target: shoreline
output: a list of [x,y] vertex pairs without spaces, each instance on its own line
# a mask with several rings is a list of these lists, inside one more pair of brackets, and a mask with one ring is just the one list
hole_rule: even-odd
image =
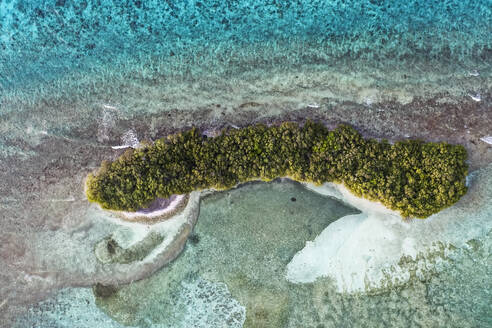
[[[178,214],[185,208],[189,200],[189,193],[184,195],[174,195],[170,197],[170,202],[163,207],[160,205],[147,212],[146,209],[140,209],[135,212],[117,211],[110,211],[123,220],[133,223],[156,224],[162,221],[169,219]],[[158,197],[153,203],[154,205],[156,201],[164,200]]]

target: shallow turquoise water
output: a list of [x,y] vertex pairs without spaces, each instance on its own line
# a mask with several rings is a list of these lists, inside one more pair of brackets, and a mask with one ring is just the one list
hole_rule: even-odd
[[235,190],[210,196],[202,200],[200,215],[192,238],[183,254],[169,266],[149,279],[122,289],[115,296],[99,300],[103,309],[126,324],[141,325],[148,321],[170,327],[187,327],[195,325],[207,327],[241,327],[245,321],[247,327],[280,327],[290,319],[289,309],[299,302],[299,289],[292,289],[284,276],[286,266],[296,252],[304,246],[305,241],[314,239],[329,223],[344,215],[358,212],[333,199],[315,194],[292,182],[275,182],[267,184],[259,183],[247,185]]
[[226,77],[260,70],[266,75],[277,69],[285,72],[307,66],[317,70],[358,60],[356,66],[400,65],[412,67],[416,62],[436,61],[471,68],[486,64],[492,48],[490,0],[440,1],[401,1],[381,0],[321,1],[315,0],[281,1],[272,0],[202,1],[197,0],[159,1],[60,0],[42,1],[2,0],[0,4],[0,88],[10,101],[22,89],[43,93],[60,93],[58,79],[68,79],[70,88],[80,88],[80,72],[88,79],[82,86],[98,89],[94,83],[105,84],[96,75],[106,74],[112,80],[138,79],[145,83],[192,81],[210,76]]
[[20,319],[15,327],[24,327],[37,322],[36,327],[68,327],[75,322],[80,327],[91,327],[86,321],[94,320],[101,328],[122,326],[159,328],[170,327],[376,327],[382,326],[401,327],[486,327],[492,323],[489,292],[492,282],[490,272],[492,265],[490,255],[492,240],[490,233],[484,240],[470,242],[468,247],[456,251],[442,268],[422,279],[414,279],[399,288],[385,288],[377,293],[339,294],[329,279],[323,278],[308,284],[291,284],[285,278],[285,267],[294,254],[332,222],[341,216],[358,212],[333,199],[312,192],[293,182],[278,182],[254,183],[230,191],[217,193],[202,200],[200,216],[192,238],[179,258],[149,278],[119,288],[104,297],[94,297],[89,289],[68,289],[35,307],[25,316]]
[[[199,111],[211,111],[207,122],[226,124],[237,114],[251,110],[251,122],[260,117],[280,117],[288,111],[318,107],[331,113],[333,104],[358,104],[364,109],[354,114],[367,121],[387,110],[382,104],[398,107],[420,98],[412,110],[425,112],[432,122],[434,111],[428,110],[426,100],[455,105],[470,102],[470,95],[482,94],[482,101],[474,108],[472,124],[448,125],[453,135],[456,127],[480,131],[474,140],[476,153],[487,154],[479,138],[490,132],[490,97],[492,86],[492,0],[298,0],[294,1],[260,0],[124,0],[0,0],[0,162],[1,166],[0,197],[1,256],[0,311],[10,306],[24,308],[31,298],[47,297],[53,288],[88,285],[95,270],[92,233],[103,236],[109,228],[99,230],[97,218],[93,218],[80,186],[84,174],[116,154],[110,147],[135,135],[138,126],[151,138],[159,137],[156,131],[178,129],[200,123]],[[389,289],[378,295],[339,295],[329,281],[294,286],[286,283],[280,275],[287,258],[339,216],[318,216],[340,206],[291,185],[268,185],[263,183],[207,198],[197,231],[201,241],[189,246],[179,261],[149,279],[122,289],[119,293],[131,298],[100,302],[101,308],[122,322],[143,326],[172,327],[207,313],[189,310],[208,307],[207,294],[215,292],[214,306],[225,310],[205,323],[227,317],[236,323],[255,313],[257,320],[287,327],[327,327],[380,326],[382,322],[398,327],[486,327],[492,324],[490,308],[491,270],[491,234],[468,249],[459,249],[449,268],[423,281],[414,281],[401,288]],[[103,327],[121,327],[97,307],[91,289],[68,289],[32,309],[18,327],[37,324],[41,327],[83,327],[93,320]],[[50,235],[53,249],[69,247],[73,262],[33,256],[39,244],[29,244],[33,240],[45,240]],[[172,319],[159,307],[174,298],[181,302]],[[270,234],[261,237],[255,229],[266,216],[284,224],[263,226]],[[243,264],[252,278],[236,276],[242,268],[231,264],[231,258]],[[449,115],[443,110],[444,120],[424,126],[433,132]],[[292,236],[278,247],[272,245],[277,236]],[[215,254],[195,264],[198,253]],[[288,200],[293,192],[302,194],[295,203]],[[248,217],[258,225],[250,226],[239,217]],[[346,121],[349,116],[335,115],[335,121]],[[173,272],[174,277],[166,277],[162,272]],[[147,286],[144,293],[135,286]],[[463,140],[470,136],[461,130]],[[309,224],[299,219],[309,217]]]

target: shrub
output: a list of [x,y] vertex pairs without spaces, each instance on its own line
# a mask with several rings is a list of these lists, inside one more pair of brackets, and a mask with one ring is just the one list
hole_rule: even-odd
[[174,194],[182,194],[204,188],[227,189],[239,183],[259,179],[268,181],[278,177],[287,176],[295,180],[319,184],[330,181],[342,183],[356,195],[380,202],[405,216],[424,218],[453,204],[466,193],[465,178],[467,173],[466,152],[463,146],[412,140],[398,142],[392,145],[385,141],[379,142],[372,139],[365,139],[351,127],[342,125],[332,131],[317,123],[308,122],[302,126],[288,121],[277,126],[255,125],[240,129],[225,129],[218,137],[206,138],[196,128],[164,138],[138,149],[130,149],[112,163],[104,162],[98,172],[87,177],[87,196],[90,201],[99,203],[104,209],[132,211],[148,206],[156,197],[166,198]]

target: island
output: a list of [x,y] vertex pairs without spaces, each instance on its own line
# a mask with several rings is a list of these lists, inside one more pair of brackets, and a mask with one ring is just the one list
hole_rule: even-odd
[[225,190],[246,182],[256,180],[268,181],[281,177],[287,177],[296,181],[313,183],[317,185],[330,182],[342,184],[357,196],[380,202],[387,207],[398,212],[404,217],[425,218],[455,203],[466,193],[467,153],[464,147],[443,142],[426,142],[418,140],[406,140],[394,142],[365,138],[357,131],[348,125],[343,124],[332,130],[319,123],[309,121],[302,124],[287,122],[270,126],[261,124],[238,128],[225,128],[216,137],[208,137],[195,127],[125,151],[119,158],[112,162],[104,161],[97,171],[89,174],[86,180],[86,194],[89,201],[98,203],[103,209],[132,212],[144,209],[149,206],[158,198],[163,199],[205,189]]

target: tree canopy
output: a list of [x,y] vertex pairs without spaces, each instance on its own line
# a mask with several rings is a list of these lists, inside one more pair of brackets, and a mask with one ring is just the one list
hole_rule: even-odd
[[389,208],[399,211],[403,216],[424,218],[453,204],[466,193],[467,155],[465,148],[459,145],[411,140],[400,141],[392,144],[384,140],[365,139],[352,127],[343,124],[331,131],[319,123],[308,122],[301,126],[290,121],[275,126],[255,125],[239,129],[225,129],[215,138],[206,138],[197,128],[171,135],[137,149],[130,149],[113,162],[103,162],[99,170],[86,179],[86,192],[89,200],[100,204],[104,209],[134,211],[147,206],[158,197],[166,198],[174,194],[183,194],[206,188],[227,189],[244,182],[259,179],[268,181],[280,177],[289,177],[295,180],[320,184],[326,182],[342,183],[357,196],[379,201]]

